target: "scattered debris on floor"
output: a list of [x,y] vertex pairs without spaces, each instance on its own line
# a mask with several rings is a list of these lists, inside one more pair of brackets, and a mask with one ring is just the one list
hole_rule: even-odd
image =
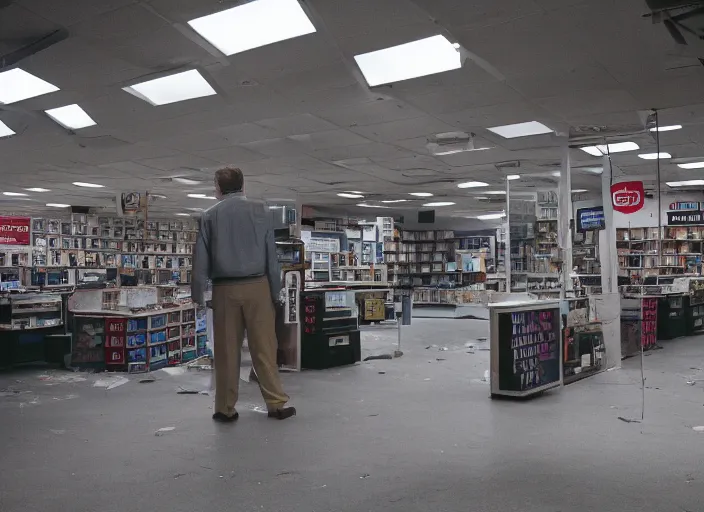
[[106,376],[95,381],[92,387],[102,387],[110,390],[125,384],[130,381],[127,378],[119,376]]
[[54,372],[52,373],[39,375],[38,379],[50,385],[55,385],[65,383],[75,383],[82,382],[87,380],[86,378],[81,376],[74,373],[64,373]]
[[485,370],[482,381],[484,382],[488,382],[490,379],[490,374],[489,370]]
[[694,427],[691,428],[696,432],[704,432],[704,426],[696,426]]
[[177,394],[184,395],[196,395],[200,394],[200,392],[195,390],[190,390],[182,389],[178,391],[177,390]]
[[442,358],[436,358],[436,361],[440,362],[441,361],[446,361],[446,359]]
[[361,477],[360,475],[360,479],[366,479],[370,477],[372,475],[364,473]]
[[366,357],[363,361],[368,362],[366,361],[379,360],[392,360],[393,356],[389,354],[383,354],[379,355],[375,355]]
[[441,347],[440,346],[439,351],[448,351],[448,348],[446,347]]
[[384,371],[379,371],[378,374],[380,375],[384,375],[387,373]]
[[377,417],[379,416],[378,412],[377,414],[369,414],[368,417]]
[[169,432],[174,431],[175,429],[175,427],[164,427],[159,429],[155,432],[155,436],[162,436]]
[[619,416],[618,419],[626,423],[641,423],[641,421],[640,420],[630,419],[623,417]]
[[475,344],[467,342],[469,343],[465,343],[464,347],[466,348],[473,349],[474,347],[474,345]]
[[146,378],[139,380],[139,383],[152,383],[156,381],[156,379],[152,377],[148,377],[150,378]]

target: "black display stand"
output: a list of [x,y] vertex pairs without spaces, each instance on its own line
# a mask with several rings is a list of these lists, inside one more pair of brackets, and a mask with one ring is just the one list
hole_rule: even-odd
[[688,335],[688,320],[685,307],[685,295],[681,294],[666,294],[658,298],[658,305],[657,340],[669,340]]
[[301,342],[301,368],[306,369],[325,369],[333,367],[353,364],[360,361],[361,357],[360,333],[358,329],[357,318],[353,308],[347,305],[333,306],[327,304],[326,293],[348,293],[344,290],[311,290],[302,292],[300,296]]
[[490,304],[491,368],[491,397],[502,396],[520,398],[529,397],[563,385],[562,350],[559,302],[555,301],[529,301]]

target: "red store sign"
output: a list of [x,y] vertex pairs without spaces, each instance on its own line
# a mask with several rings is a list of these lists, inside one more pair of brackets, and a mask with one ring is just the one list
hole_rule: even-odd
[[643,182],[637,181],[615,183],[611,187],[613,210],[626,214],[634,213],[642,209],[644,205],[645,194]]
[[0,245],[30,245],[30,229],[31,219],[28,217],[14,217],[0,216]]

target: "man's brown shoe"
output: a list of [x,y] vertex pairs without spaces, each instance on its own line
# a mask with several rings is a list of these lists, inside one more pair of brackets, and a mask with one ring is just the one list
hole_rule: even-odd
[[280,420],[284,420],[296,415],[296,409],[293,407],[286,407],[271,411],[268,412],[268,417]]

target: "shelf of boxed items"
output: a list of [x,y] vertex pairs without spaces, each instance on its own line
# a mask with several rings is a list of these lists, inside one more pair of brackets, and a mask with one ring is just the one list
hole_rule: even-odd
[[331,254],[340,252],[340,240],[337,238],[326,238],[312,237],[305,240],[305,252],[304,257],[308,267],[305,273],[305,280],[311,282],[329,282],[331,279]]
[[189,282],[193,248],[196,240],[197,230],[195,224],[182,221],[144,221],[133,218],[120,218],[73,214],[69,219],[32,219],[32,266],[37,267],[59,267],[69,269],[86,269],[127,268],[149,270],[166,270],[179,271],[180,282]]
[[[113,312],[113,316],[104,316],[106,335],[105,347],[105,364],[110,369],[126,369],[131,373],[150,371],[187,362],[207,354],[207,329],[205,311],[190,304],[183,306],[128,314]],[[77,311],[75,315],[79,339],[76,343],[81,344],[80,335],[84,332],[96,332],[95,324],[89,329],[81,329],[89,323],[103,320],[94,313]]]
[[413,290],[413,304],[418,306],[425,305],[460,305],[474,302],[470,294],[470,290],[460,289],[423,288]]

